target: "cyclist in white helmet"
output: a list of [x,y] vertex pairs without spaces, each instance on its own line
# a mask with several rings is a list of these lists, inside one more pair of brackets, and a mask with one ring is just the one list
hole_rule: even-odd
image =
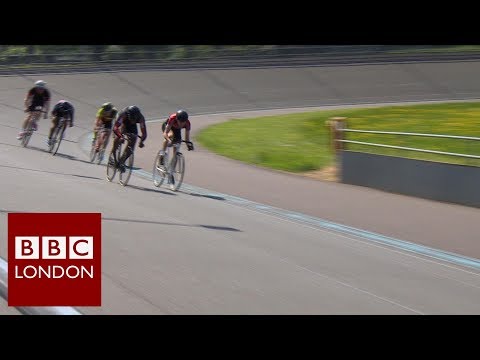
[[[27,127],[33,112],[37,106],[41,106],[44,113],[44,119],[48,118],[48,113],[50,105],[51,96],[49,91],[46,86],[46,82],[42,80],[35,81],[35,86],[29,90],[24,100],[25,112],[29,113],[28,114],[24,121],[20,132],[16,138],[20,140],[23,136]],[[37,124],[33,123],[34,130],[37,130]]]

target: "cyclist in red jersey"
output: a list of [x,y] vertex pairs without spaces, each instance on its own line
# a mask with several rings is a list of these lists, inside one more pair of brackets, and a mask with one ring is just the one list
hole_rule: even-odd
[[[181,130],[183,127],[185,130],[185,139],[189,151],[194,149],[193,143],[190,140],[190,133],[191,125],[188,114],[185,110],[178,110],[177,112],[170,115],[166,121],[162,124],[162,128],[164,140],[160,152],[160,164],[163,165],[163,160],[166,149],[168,145],[171,145],[182,141]],[[176,154],[176,147],[174,147],[174,152],[173,156],[177,155]]]

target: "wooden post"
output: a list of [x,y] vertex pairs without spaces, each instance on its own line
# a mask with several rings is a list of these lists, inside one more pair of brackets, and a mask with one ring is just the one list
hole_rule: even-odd
[[344,140],[344,132],[341,130],[346,128],[347,124],[346,117],[331,117],[326,123],[330,130],[330,137],[329,135],[330,142],[330,146],[336,155],[340,150],[344,150],[346,147],[344,143],[336,140]]

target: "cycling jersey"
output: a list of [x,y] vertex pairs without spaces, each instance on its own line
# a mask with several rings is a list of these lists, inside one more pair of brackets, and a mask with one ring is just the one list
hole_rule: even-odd
[[102,121],[102,125],[106,128],[110,129],[112,126],[113,121],[115,118],[118,112],[117,108],[113,108],[108,116],[104,113],[106,113],[102,106],[97,112],[96,116],[98,120],[98,118]]
[[55,105],[51,113],[53,116],[58,117],[69,117],[72,123],[73,123],[74,117],[74,108],[72,104],[66,101],[64,102],[60,102]]
[[170,128],[173,129],[180,129],[185,128],[186,130],[190,130],[191,126],[191,124],[189,120],[188,120],[182,124],[177,120],[177,118],[176,113],[174,113],[169,116],[169,117],[165,122],[166,125],[170,125]]
[[129,120],[127,114],[126,108],[120,112],[114,126],[113,130],[118,137],[121,137],[125,133],[129,133],[138,134],[137,125],[139,123],[142,133],[142,143],[147,137],[147,132],[146,127],[145,120],[144,116],[140,113],[137,119]]
[[167,119],[162,125],[162,131],[166,131],[165,130],[168,125],[172,131],[174,135],[172,141],[173,143],[177,143],[182,141],[181,130],[183,127],[187,131],[191,129],[191,124],[189,120],[185,121],[183,124],[178,121],[176,116],[176,112],[175,114],[170,115]]
[[27,94],[27,98],[32,96],[31,104],[28,108],[28,110],[32,111],[35,107],[40,106],[44,107],[45,103],[50,100],[50,93],[48,89],[44,88],[43,92],[38,91],[38,88],[34,87],[29,90]]
[[118,112],[119,111],[115,108],[112,108],[112,109],[109,116],[106,116],[106,111],[101,107],[97,112],[96,117],[99,118],[104,122],[111,122],[116,116]]

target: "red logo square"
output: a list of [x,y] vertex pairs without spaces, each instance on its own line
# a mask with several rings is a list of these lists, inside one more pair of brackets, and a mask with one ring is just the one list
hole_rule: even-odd
[[101,213],[8,213],[8,306],[101,306]]

